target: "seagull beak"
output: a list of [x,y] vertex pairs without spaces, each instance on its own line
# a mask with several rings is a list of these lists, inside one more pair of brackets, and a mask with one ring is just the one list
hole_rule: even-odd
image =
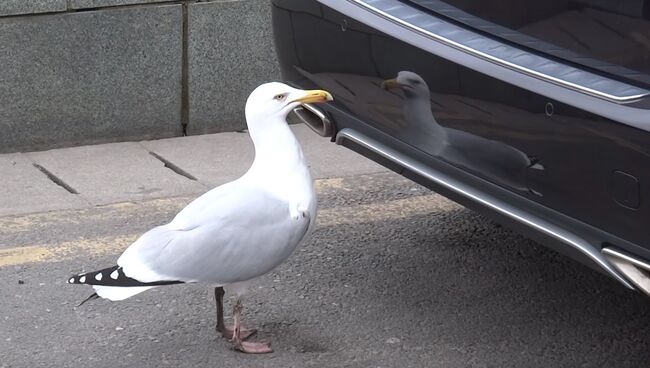
[[310,103],[321,103],[326,102],[334,100],[332,96],[329,92],[322,90],[308,90],[310,91],[305,91],[305,95],[291,102]]
[[398,83],[397,79],[389,79],[384,81],[383,81],[381,85],[382,88],[388,90],[401,87],[402,86]]

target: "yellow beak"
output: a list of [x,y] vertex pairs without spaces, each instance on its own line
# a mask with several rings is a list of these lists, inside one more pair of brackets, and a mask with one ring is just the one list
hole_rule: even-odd
[[308,90],[310,91],[305,91],[305,95],[291,102],[310,103],[321,103],[334,100],[332,96],[329,92],[322,90]]
[[389,79],[384,81],[383,81],[381,85],[383,89],[390,90],[388,89],[399,88],[400,86],[400,85],[397,81],[397,79]]

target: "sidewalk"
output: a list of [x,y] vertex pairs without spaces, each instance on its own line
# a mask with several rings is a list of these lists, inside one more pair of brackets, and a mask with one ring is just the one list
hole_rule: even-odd
[[[68,209],[82,209],[105,204],[189,195],[198,195],[216,186],[235,179],[247,170],[253,159],[253,146],[247,133],[221,133],[216,134],[175,138],[152,141],[118,143],[76,147],[37,152],[0,155],[0,216],[14,215]],[[314,179],[318,179],[381,172],[386,169],[357,154],[316,135],[304,125],[293,125],[292,129],[300,141]]]

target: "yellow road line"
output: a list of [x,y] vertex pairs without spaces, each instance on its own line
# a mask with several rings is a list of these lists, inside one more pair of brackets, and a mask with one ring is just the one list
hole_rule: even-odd
[[7,249],[0,249],[0,266],[9,265],[15,265],[33,262],[44,261],[50,259],[54,254],[52,249],[42,246],[27,246],[25,247]]
[[41,262],[53,262],[76,258],[82,256],[96,256],[106,254],[115,254],[127,248],[131,243],[137,239],[138,235],[134,234],[128,235],[101,237],[90,239],[81,239],[59,243],[54,245],[47,246],[43,245],[38,245],[4,249],[0,249],[0,267],[30,263]]
[[[4,234],[24,232],[32,232],[38,229],[61,224],[80,224],[110,218],[123,218],[137,210],[150,213],[177,212],[197,196],[193,195],[168,198],[153,199],[136,202],[123,202],[81,209],[73,209],[13,216],[0,217],[0,234]],[[318,193],[328,190],[338,190],[347,191],[354,190],[352,184],[346,183],[347,178],[330,178],[315,180],[315,186]]]
[[[379,203],[351,206],[344,206],[325,209],[319,212],[317,222],[317,227],[326,227],[384,221],[400,219],[437,212],[444,212],[460,207],[434,194]],[[123,235],[80,239],[49,245],[31,245],[6,249],[0,249],[0,267],[39,262],[53,262],[76,258],[120,253],[134,241],[140,234]]]

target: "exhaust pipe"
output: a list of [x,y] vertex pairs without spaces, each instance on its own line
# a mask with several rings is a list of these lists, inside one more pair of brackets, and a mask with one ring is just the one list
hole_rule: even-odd
[[602,249],[602,253],[608,261],[612,263],[638,290],[650,296],[650,263],[631,256],[616,249],[607,247]]
[[323,137],[332,137],[333,133],[333,125],[331,121],[323,111],[310,104],[303,104],[293,110],[298,118],[315,132]]

